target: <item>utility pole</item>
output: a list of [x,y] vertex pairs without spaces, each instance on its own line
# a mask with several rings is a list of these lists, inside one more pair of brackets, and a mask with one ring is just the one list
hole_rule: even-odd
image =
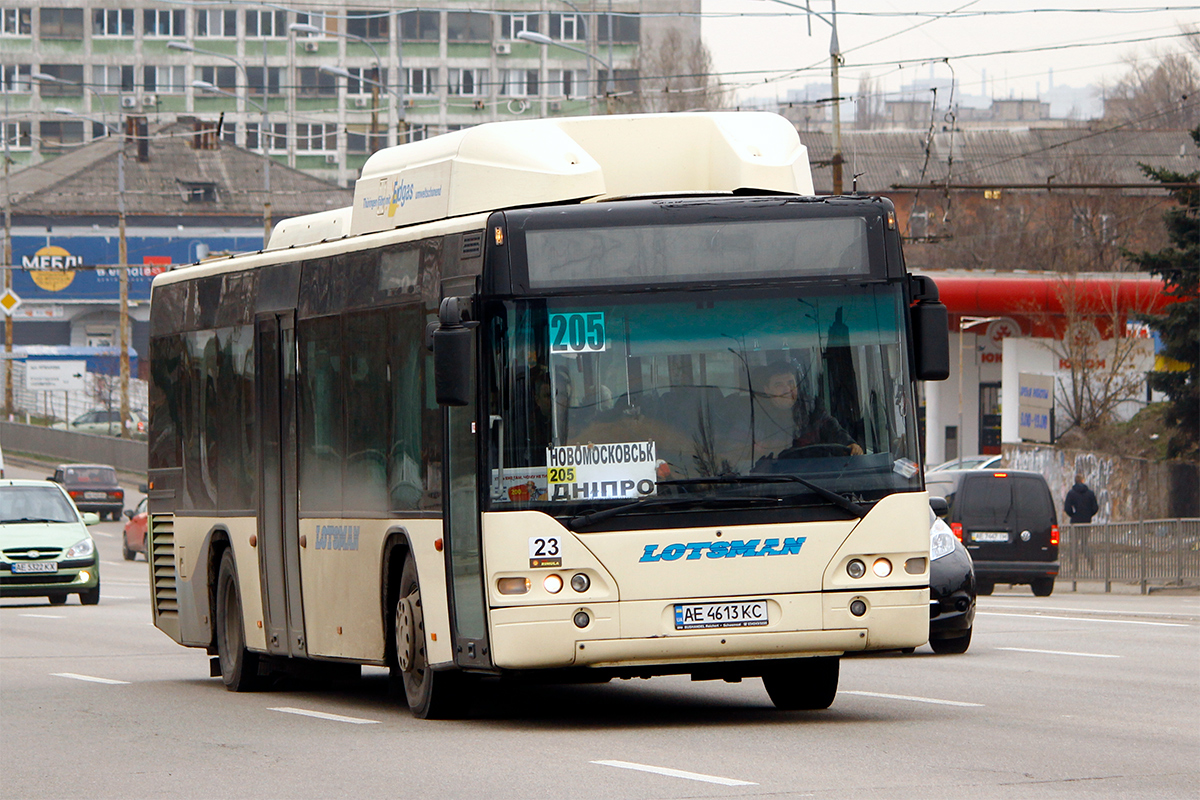
[[129,392],[130,370],[129,350],[128,281],[128,261],[126,229],[125,182],[124,156],[126,137],[123,132],[118,138],[117,158],[119,259],[118,271],[119,291],[119,303],[118,314],[119,322],[120,376],[119,380],[120,394],[120,434],[122,438],[130,438],[129,421],[130,413]]
[[[10,118],[9,111],[9,93],[7,85],[4,89],[5,101],[5,119],[1,127],[4,139],[3,149],[4,169],[4,245],[3,254],[4,288],[6,292],[12,289],[12,258],[11,201],[9,190],[9,173],[10,167],[8,127]],[[5,314],[5,414],[10,417],[14,411],[12,363],[13,322],[11,314]]]

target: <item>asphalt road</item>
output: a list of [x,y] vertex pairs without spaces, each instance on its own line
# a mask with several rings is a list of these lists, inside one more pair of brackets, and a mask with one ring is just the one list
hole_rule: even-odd
[[0,795],[6,798],[393,798],[690,798],[705,797],[930,798],[1195,798],[1200,781],[1200,596],[1069,593],[1035,599],[1025,588],[981,598],[973,645],[963,656],[935,656],[926,645],[913,654],[843,658],[840,694],[827,712],[775,712],[758,680],[732,684],[665,678],[590,686],[490,686],[469,720],[447,722],[418,721],[388,700],[385,671],[368,668],[359,682],[327,685],[286,682],[260,694],[232,694],[210,677],[205,653],[177,646],[150,624],[147,563],[121,560],[118,522],[94,527],[101,550],[102,598],[99,606],[51,606],[43,599],[0,600]]

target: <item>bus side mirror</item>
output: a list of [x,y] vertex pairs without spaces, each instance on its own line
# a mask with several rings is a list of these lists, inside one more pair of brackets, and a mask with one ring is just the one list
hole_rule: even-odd
[[938,301],[921,301],[911,308],[914,337],[915,371],[917,380],[936,381],[946,380],[949,375],[949,345],[948,312],[946,306]]
[[451,297],[443,299],[439,313],[439,322],[430,335],[433,348],[434,376],[436,402],[440,405],[455,406],[465,406],[469,404],[472,392],[474,331],[477,323],[464,322],[464,314],[460,298]]
[[937,517],[945,519],[949,512],[949,507],[945,498],[937,497],[929,497],[929,503],[931,508]]

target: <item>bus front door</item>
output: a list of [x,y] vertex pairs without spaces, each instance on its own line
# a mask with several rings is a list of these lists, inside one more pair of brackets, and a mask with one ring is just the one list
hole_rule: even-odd
[[[477,430],[477,402],[473,399],[468,405],[459,407],[450,406],[445,409],[446,464],[444,494],[446,498],[446,512],[443,516],[447,558],[447,581],[455,643],[455,660],[460,667],[489,668],[491,663],[487,634],[486,597],[484,592],[479,500],[478,494],[479,462],[478,448],[484,432]],[[476,380],[472,377],[470,397],[474,398]]]
[[256,325],[257,387],[261,462],[257,546],[268,652],[280,656],[302,657],[307,655],[300,578],[300,559],[298,538],[296,420],[296,354],[294,313],[261,316]]

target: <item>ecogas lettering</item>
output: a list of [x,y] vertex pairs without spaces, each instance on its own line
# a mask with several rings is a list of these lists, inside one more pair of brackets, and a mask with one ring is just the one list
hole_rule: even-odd
[[414,184],[406,182],[402,180],[397,180],[393,185],[393,189],[389,211],[389,216],[393,216],[397,207],[403,208],[407,202],[413,199],[414,195]]
[[784,538],[781,544],[779,539],[771,538],[760,543],[760,539],[705,542],[675,543],[663,546],[661,550],[657,544],[645,545],[640,563],[661,561],[696,560],[705,557],[710,559],[748,557],[794,555],[799,554],[806,537]]

